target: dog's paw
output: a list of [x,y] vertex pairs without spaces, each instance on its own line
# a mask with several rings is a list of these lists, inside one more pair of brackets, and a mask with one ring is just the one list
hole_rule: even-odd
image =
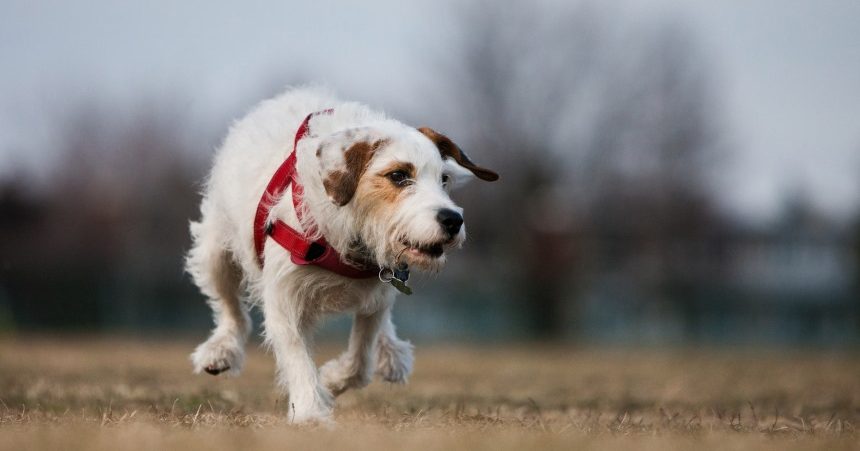
[[289,396],[289,405],[288,418],[291,423],[305,425],[312,425],[333,426],[334,422],[333,417],[334,397],[324,386],[317,386],[316,389],[306,393],[307,396]]
[[233,336],[227,335],[214,335],[197,347],[190,357],[196,374],[204,372],[213,375],[217,375],[223,373],[229,376],[239,376],[244,362],[244,345],[241,340]]
[[385,337],[379,341],[378,356],[376,374],[382,379],[387,382],[399,384],[405,384],[412,371],[414,360],[412,343],[406,341]]
[[333,416],[332,411],[316,410],[305,410],[293,409],[288,418],[289,422],[295,425],[315,427],[320,426],[324,428],[333,428],[336,424]]
[[371,374],[357,366],[347,355],[326,362],[320,369],[320,378],[321,384],[329,390],[334,396],[338,396],[345,391],[352,388],[361,388],[369,384],[371,380]]

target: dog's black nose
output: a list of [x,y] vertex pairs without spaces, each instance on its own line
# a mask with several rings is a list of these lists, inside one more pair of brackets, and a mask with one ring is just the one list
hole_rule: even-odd
[[458,234],[463,223],[463,218],[461,214],[451,209],[441,209],[437,214],[436,218],[446,233],[452,237]]

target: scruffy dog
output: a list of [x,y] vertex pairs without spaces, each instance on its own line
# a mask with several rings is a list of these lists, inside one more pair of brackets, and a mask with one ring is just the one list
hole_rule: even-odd
[[[499,178],[493,171],[475,165],[450,139],[428,128],[412,128],[358,103],[344,103],[320,89],[292,89],[263,103],[233,126],[219,151],[205,187],[199,222],[191,222],[193,245],[187,256],[187,269],[213,309],[216,324],[209,338],[190,355],[196,373],[238,375],[243,365],[245,343],[252,328],[247,304],[260,305],[264,314],[265,342],[276,354],[278,387],[289,394],[292,421],[330,421],[335,397],[347,389],[367,386],[374,373],[388,382],[405,383],[413,365],[412,344],[397,337],[390,317],[396,289],[406,292],[409,267],[438,272],[445,262],[447,250],[461,246],[465,238],[461,208],[451,201],[448,190],[473,175],[491,181]],[[346,352],[316,369],[309,347],[313,326],[323,314],[353,311],[354,322]]]

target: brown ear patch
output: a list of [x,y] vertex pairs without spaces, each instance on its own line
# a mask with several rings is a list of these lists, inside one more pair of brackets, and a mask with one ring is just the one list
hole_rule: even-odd
[[417,129],[434,142],[443,158],[452,158],[461,166],[467,169],[480,179],[487,181],[494,181],[498,180],[499,176],[496,172],[479,166],[473,163],[463,151],[451,140],[447,136],[443,135],[428,127],[421,127]]
[[379,140],[372,143],[365,141],[356,142],[344,152],[345,165],[344,169],[330,172],[323,182],[326,192],[337,205],[343,206],[350,202],[354,195],[361,177],[367,167],[375,152],[387,142],[387,140]]

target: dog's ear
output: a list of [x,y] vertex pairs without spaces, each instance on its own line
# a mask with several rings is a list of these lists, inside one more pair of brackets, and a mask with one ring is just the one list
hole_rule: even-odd
[[[351,143],[342,152],[342,160],[337,157],[337,163],[332,162],[332,156],[323,155],[324,151],[323,146],[318,150],[317,155],[320,159],[323,172],[323,185],[328,196],[336,205],[341,206],[348,204],[353,197],[358,186],[359,181],[369,164],[375,152],[387,142],[384,138],[373,141],[369,140],[362,140]],[[336,152],[336,148],[330,150]]]
[[451,140],[446,136],[437,132],[431,128],[427,127],[421,127],[417,129],[433,142],[438,149],[443,159],[449,158],[454,160],[460,166],[468,170],[477,177],[486,181],[494,181],[498,180],[499,176],[496,172],[477,165],[471,161],[465,153]]

